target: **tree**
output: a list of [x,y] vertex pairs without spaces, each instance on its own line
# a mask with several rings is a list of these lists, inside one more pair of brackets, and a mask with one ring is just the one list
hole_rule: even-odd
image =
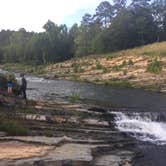
[[114,9],[112,5],[107,1],[104,1],[100,3],[96,10],[96,12],[95,16],[94,16],[96,20],[100,22],[103,27],[109,27],[110,24],[114,14]]
[[126,5],[126,0],[113,0],[114,5],[113,5],[115,12],[115,14],[119,14],[117,13],[121,12],[122,9],[125,9]]
[[164,4],[164,1],[154,1],[151,6],[152,10],[152,12],[154,19],[155,22],[157,27],[157,41],[159,41],[166,40],[166,1]]

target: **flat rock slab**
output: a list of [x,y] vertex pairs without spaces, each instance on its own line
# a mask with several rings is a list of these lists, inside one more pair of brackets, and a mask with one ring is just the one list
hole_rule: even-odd
[[0,140],[13,140],[25,142],[30,143],[35,143],[49,145],[56,145],[62,142],[70,142],[73,140],[70,138],[65,136],[63,137],[53,137],[37,136],[29,136],[23,137],[25,136],[18,137],[20,136],[16,136],[14,137],[4,137],[0,138]]
[[16,141],[8,141],[6,142],[0,142],[0,160],[12,160],[24,158],[37,157],[45,155],[48,151],[52,149],[52,147],[50,146],[35,145],[31,144],[24,143]]
[[90,145],[74,144],[65,144],[60,147],[57,147],[56,149],[52,151],[48,154],[48,158],[52,158],[52,159],[57,161],[60,160],[58,161],[64,160],[81,161],[85,161],[89,162],[93,160],[93,158],[91,152],[91,148],[94,147]]

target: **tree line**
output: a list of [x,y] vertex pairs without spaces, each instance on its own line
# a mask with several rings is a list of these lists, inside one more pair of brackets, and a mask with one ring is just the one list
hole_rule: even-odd
[[166,0],[156,0],[152,1],[146,0],[133,0],[128,5],[126,0],[113,0],[113,5],[108,1],[102,1],[97,7],[93,15],[86,13],[82,18],[80,25],[76,24],[69,28],[65,25],[58,25],[49,20],[43,27],[45,31],[40,33],[32,32],[27,32],[23,27],[17,31],[3,30],[0,33],[0,63],[23,63],[35,65],[53,63],[66,60],[74,57],[87,56],[91,54],[98,54],[130,48],[147,44],[166,40]]

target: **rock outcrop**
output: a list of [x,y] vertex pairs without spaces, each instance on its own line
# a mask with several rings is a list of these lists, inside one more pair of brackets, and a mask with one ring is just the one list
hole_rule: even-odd
[[[13,113],[11,118],[17,119],[24,122],[24,124],[28,130],[28,136],[10,136],[8,133],[0,135],[0,165],[11,166],[67,166],[119,166],[121,165],[126,166],[131,165],[135,152],[129,147],[134,143],[132,138],[116,130],[111,122],[113,119],[112,115],[107,114],[107,110],[91,108],[89,106],[75,105],[77,104],[54,103],[39,102],[29,101],[27,105],[17,97],[8,96],[6,93],[0,93],[0,101],[2,102],[6,109],[11,109]],[[5,113],[1,109],[0,113]]]

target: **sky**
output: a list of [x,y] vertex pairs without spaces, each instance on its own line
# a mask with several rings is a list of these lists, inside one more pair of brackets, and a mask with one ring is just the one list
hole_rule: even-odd
[[93,13],[102,0],[0,0],[0,30],[4,29],[17,30],[21,28],[25,28],[28,31],[32,31],[39,32],[43,31],[43,26],[47,21],[48,19],[56,23],[57,24],[66,24],[70,27],[72,25],[76,22],[79,23],[81,20],[82,16],[86,13]]

